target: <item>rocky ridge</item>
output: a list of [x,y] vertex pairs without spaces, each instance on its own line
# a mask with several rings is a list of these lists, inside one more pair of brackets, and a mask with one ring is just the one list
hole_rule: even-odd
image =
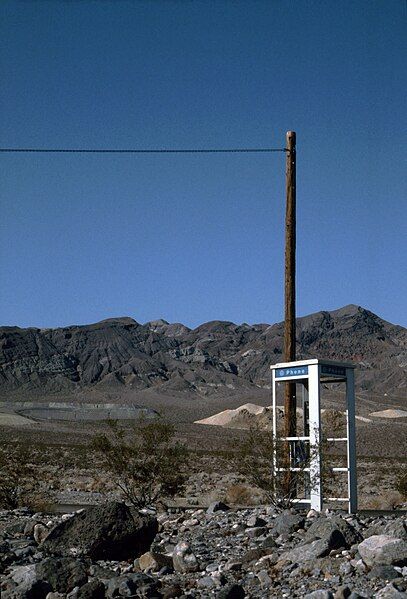
[[[170,324],[163,320],[140,324],[130,318],[116,318],[89,325],[49,329],[0,327],[0,398],[4,400],[17,396],[69,394],[83,390],[96,389],[103,393],[152,389],[161,394],[182,394],[189,396],[229,395],[261,388],[268,388],[270,383],[269,364],[282,361],[283,335],[283,323],[273,325],[259,324],[252,325],[218,321],[208,322],[192,330],[181,324]],[[386,322],[362,307],[351,305],[332,312],[319,312],[297,320],[297,358],[320,357],[351,361],[358,363],[357,391],[392,395],[396,400],[406,396],[407,332],[403,327]]]
[[[130,596],[144,598],[196,597],[225,599],[279,597],[316,599],[407,598],[407,521],[405,515],[365,516],[334,513],[318,514],[312,511],[305,513],[289,510],[278,514],[272,507],[232,509],[218,501],[207,509],[189,510],[173,509],[159,514],[140,517],[123,504],[113,503],[61,516],[31,514],[25,509],[0,513],[0,574],[1,596],[5,599],[98,599]],[[92,524],[91,534],[85,524]]]

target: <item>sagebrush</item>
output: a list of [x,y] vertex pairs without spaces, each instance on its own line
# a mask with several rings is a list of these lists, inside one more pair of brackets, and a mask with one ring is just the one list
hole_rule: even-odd
[[50,487],[51,485],[38,465],[32,462],[31,453],[27,447],[20,444],[11,443],[6,447],[0,448],[0,507],[4,509],[15,509],[22,506],[45,511],[51,508],[54,497]]
[[154,421],[150,422],[140,421],[133,426],[129,432],[115,421],[109,421],[109,432],[94,436],[91,447],[100,456],[102,469],[109,474],[111,480],[124,498],[138,509],[155,505],[158,501],[163,502],[173,497],[183,489],[186,479],[188,453],[185,445],[174,440],[175,431],[171,424],[161,421]]

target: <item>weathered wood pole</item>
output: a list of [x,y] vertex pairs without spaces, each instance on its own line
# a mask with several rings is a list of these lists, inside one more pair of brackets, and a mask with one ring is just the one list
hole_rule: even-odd
[[[286,135],[286,211],[285,234],[285,322],[284,345],[284,360],[288,362],[295,361],[296,355],[296,311],[295,307],[296,245],[296,132],[288,131]],[[284,404],[285,408],[285,436],[296,436],[296,388],[295,383],[286,383]]]

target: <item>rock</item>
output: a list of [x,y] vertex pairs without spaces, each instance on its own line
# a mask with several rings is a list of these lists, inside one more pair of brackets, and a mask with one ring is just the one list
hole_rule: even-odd
[[394,587],[392,583],[390,583],[385,587],[378,592],[375,596],[375,599],[407,599],[407,593],[403,592],[401,592],[397,589]]
[[331,591],[323,590],[316,590],[304,596],[304,599],[333,599],[333,595]]
[[50,532],[48,528],[44,525],[40,523],[38,523],[34,525],[33,530],[33,536],[35,541],[40,545],[44,540]]
[[80,561],[69,557],[61,558],[56,558],[50,557],[37,564],[36,569],[37,578],[49,583],[54,591],[62,593],[68,593],[75,587],[84,585],[87,581],[87,575],[85,565]]
[[244,564],[248,564],[254,561],[258,560],[262,557],[272,552],[267,548],[254,548],[256,549],[251,549],[242,554],[241,559],[241,563]]
[[351,594],[351,591],[348,586],[342,586],[338,588],[334,595],[334,599],[348,599]]
[[400,576],[393,566],[385,565],[374,565],[368,574],[368,578],[371,579],[377,578],[387,580],[392,580]]
[[197,583],[198,587],[205,589],[213,589],[216,585],[215,580],[210,576],[205,576],[199,579],[198,579]]
[[145,596],[152,597],[160,597],[156,594],[158,585],[156,580],[152,578],[152,577],[142,573],[133,573],[119,576],[108,581],[106,592],[106,597],[112,599],[115,597],[129,597],[134,596],[141,597]]
[[25,523],[25,525],[23,533],[24,537],[33,539],[33,532],[34,528],[37,523],[34,519],[31,519]]
[[269,575],[267,571],[268,570],[262,569],[257,574],[257,576],[263,588],[264,587],[269,587],[272,582],[272,580]]
[[3,534],[4,538],[13,538],[18,537],[24,534],[24,532],[27,522],[27,520],[19,520],[17,521],[12,523],[5,527]]
[[175,570],[182,573],[193,572],[197,571],[199,568],[197,560],[188,543],[184,541],[180,541],[174,549],[173,556],[173,565]]
[[383,534],[397,538],[407,540],[407,525],[406,521],[399,517],[396,521],[390,522],[385,526],[383,530]]
[[292,513],[288,511],[285,511],[277,516],[274,521],[273,530],[279,535],[289,535],[295,532],[299,529],[304,527],[305,521],[304,517],[299,514]]
[[124,503],[112,502],[103,505],[89,508],[54,527],[43,542],[41,547],[48,553],[65,556],[80,555],[85,555],[95,560],[123,560],[137,557],[148,550],[158,530],[158,524],[156,519],[150,516],[140,516],[131,511]]
[[226,511],[230,510],[229,506],[228,506],[224,503],[220,501],[216,501],[216,502],[211,503],[208,508],[206,513],[209,515],[213,514],[219,511]]
[[104,599],[105,595],[105,585],[101,581],[95,580],[86,583],[80,587],[77,593],[77,599]]
[[29,565],[19,566],[14,568],[2,587],[1,595],[2,599],[45,599],[46,595],[52,591],[50,584],[38,579],[36,572],[36,567],[34,563]]
[[245,532],[248,538],[257,538],[264,535],[269,531],[266,527],[255,527],[253,528],[247,528]]
[[299,563],[323,557],[329,554],[330,548],[328,540],[318,539],[308,544],[299,546],[287,552],[283,553],[280,557],[280,561],[288,561],[294,563]]
[[173,584],[168,586],[161,589],[162,598],[165,599],[172,599],[178,597],[180,597],[183,593],[181,586],[178,584]]
[[236,572],[241,570],[243,565],[241,561],[237,560],[229,560],[224,566],[224,570],[227,571],[232,571]]
[[46,597],[45,599],[65,599],[66,595],[62,593],[56,592],[49,592]]
[[328,541],[332,549],[342,547],[349,548],[356,543],[360,543],[362,540],[362,536],[345,520],[339,516],[335,516],[328,518],[319,518],[314,521],[306,532],[303,540],[310,541],[316,538],[329,540]]
[[269,549],[277,547],[277,545],[272,536],[270,535],[269,535],[265,537],[266,538],[262,541],[261,546],[262,548],[266,548]]
[[234,583],[236,584],[231,584],[227,585],[218,592],[215,599],[244,599],[245,595],[245,592],[243,588],[240,584]]
[[261,518],[255,514],[254,514],[247,520],[246,525],[249,528],[263,527],[268,523],[262,518]]
[[361,542],[358,546],[358,551],[364,562],[369,566],[376,564],[383,565],[396,565],[403,566],[407,564],[407,542],[402,539],[398,539],[387,535],[374,535]]
[[172,569],[173,567],[173,562],[172,557],[164,554],[150,551],[145,553],[138,558],[138,563],[141,571],[151,571],[158,572],[161,568],[166,567]]
[[263,569],[269,570],[271,566],[273,566],[277,563],[278,559],[278,555],[275,553],[276,554],[272,554],[266,555],[260,558],[254,565],[253,570],[257,571],[258,572]]

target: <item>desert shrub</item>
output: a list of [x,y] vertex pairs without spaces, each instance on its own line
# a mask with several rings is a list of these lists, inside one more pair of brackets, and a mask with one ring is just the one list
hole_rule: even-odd
[[407,467],[405,464],[398,473],[396,477],[396,481],[395,486],[396,489],[400,494],[404,500],[407,499]]
[[40,511],[49,511],[53,498],[52,494],[46,487],[47,482],[42,474],[40,474],[40,468],[31,462],[31,455],[27,447],[15,444],[12,444],[0,449],[0,507],[4,509],[13,509],[24,506]]
[[243,484],[235,484],[229,486],[226,490],[224,499],[227,504],[236,505],[246,506],[251,505],[258,504],[261,498],[261,494],[258,490]]
[[[306,486],[307,469],[310,459],[309,452],[304,444],[298,444],[295,448],[295,464],[298,470],[288,473],[282,469],[287,463],[287,444],[274,436],[272,431],[260,429],[257,425],[249,429],[247,434],[238,447],[234,459],[236,470],[252,485],[262,490],[267,501],[279,509],[290,507],[299,489]],[[275,454],[276,460],[272,459]]]
[[123,497],[138,509],[154,505],[159,501],[163,502],[177,494],[183,487],[186,479],[187,453],[185,445],[174,441],[174,430],[171,425],[162,421],[145,422],[141,421],[135,424],[130,435],[126,435],[126,430],[115,421],[109,421],[109,433],[96,435],[93,439],[91,446],[101,458],[101,467],[108,473],[111,480]]
[[376,496],[370,499],[366,503],[365,508],[375,510],[386,510],[390,511],[400,507],[403,500],[401,494],[396,491],[387,490],[377,494]]
[[[305,498],[309,495],[310,487],[318,483],[317,475],[310,475],[309,470],[311,459],[320,452],[324,454],[327,450],[329,444],[324,440],[310,450],[309,444],[299,441],[290,442],[291,465],[295,470],[287,471],[288,459],[288,443],[281,438],[280,433],[275,437],[271,430],[265,430],[257,426],[250,428],[245,438],[240,442],[233,458],[236,470],[242,475],[249,484],[253,485],[262,491],[267,501],[279,510],[291,507],[295,498]],[[326,460],[322,460],[320,479],[323,487],[332,489],[335,483],[335,476],[332,468]],[[272,459],[275,454],[276,460]]]

